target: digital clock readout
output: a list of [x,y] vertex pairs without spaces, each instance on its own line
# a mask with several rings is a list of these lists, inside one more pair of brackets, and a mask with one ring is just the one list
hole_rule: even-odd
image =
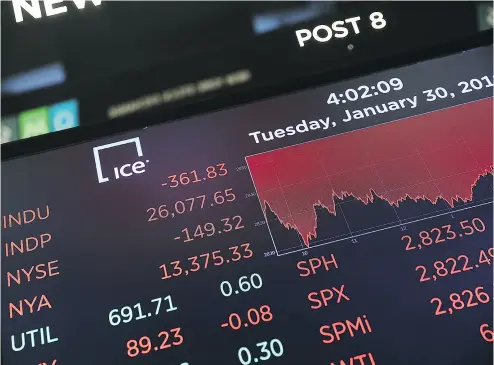
[[387,81],[380,81],[375,85],[363,85],[359,86],[355,89],[353,88],[349,88],[340,93],[336,93],[334,92],[329,95],[327,102],[327,104],[334,104],[338,105],[340,103],[353,102],[362,99],[370,98],[374,96],[378,96],[380,94],[387,94],[393,91],[398,91],[403,89],[403,83],[400,79],[395,77]]

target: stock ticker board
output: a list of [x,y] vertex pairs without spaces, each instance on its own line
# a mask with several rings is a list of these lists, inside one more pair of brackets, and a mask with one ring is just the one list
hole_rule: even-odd
[[493,88],[492,47],[486,47],[192,118],[9,161],[3,164],[2,209],[2,352],[5,365],[227,364],[400,365],[490,365],[493,361]]

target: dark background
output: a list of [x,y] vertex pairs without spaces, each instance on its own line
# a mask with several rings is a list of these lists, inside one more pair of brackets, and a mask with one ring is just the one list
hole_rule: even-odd
[[[34,19],[26,17],[22,23],[15,23],[11,2],[5,0],[2,5],[2,80],[47,64],[58,63],[65,69],[66,81],[62,84],[17,95],[2,92],[2,117],[29,109],[73,98],[79,99],[80,124],[84,126],[108,121],[108,111],[111,106],[152,93],[238,70],[248,70],[252,77],[245,83],[173,102],[154,109],[154,117],[138,112],[151,124],[163,119],[156,115],[167,115],[182,106],[214,101],[220,105],[232,105],[232,95],[258,96],[269,87],[277,85],[293,85],[311,78],[336,77],[340,71],[381,63],[392,56],[407,59],[418,57],[441,45],[459,41],[475,34],[486,27],[487,5],[476,2],[403,2],[399,3],[337,2],[122,2],[104,2],[98,8],[89,3],[82,12],[69,2],[67,13],[48,18]],[[385,14],[388,24],[384,32],[366,32],[324,44],[314,42],[300,49],[294,33],[295,29],[308,28],[353,16],[367,14],[377,10]],[[52,145],[48,135],[34,138],[45,141],[42,145]],[[113,131],[127,127],[117,119]],[[347,47],[350,43],[354,48],[350,53]]]

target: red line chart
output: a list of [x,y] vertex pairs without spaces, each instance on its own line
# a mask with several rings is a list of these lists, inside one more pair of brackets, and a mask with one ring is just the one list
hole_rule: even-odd
[[444,201],[451,210],[459,204],[473,201],[473,189],[480,178],[493,173],[493,97],[481,100],[338,135],[245,157],[265,216],[268,208],[272,211],[285,228],[298,230],[305,246],[309,247],[310,241],[317,238],[317,224],[316,207],[322,208],[334,216],[338,214],[336,199],[354,198],[367,206],[377,198],[386,201],[394,210],[406,201],[427,201],[433,204]]

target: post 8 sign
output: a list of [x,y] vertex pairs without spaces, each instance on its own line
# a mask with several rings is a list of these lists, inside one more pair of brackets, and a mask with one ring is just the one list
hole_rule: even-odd
[[[15,18],[17,23],[24,21],[24,15],[28,15],[34,18],[38,19],[44,16],[48,17],[68,12],[68,7],[62,3],[74,3],[76,8],[80,10],[84,9],[86,4],[86,0],[74,0],[70,1],[56,0],[43,0],[45,1],[35,0],[30,1],[24,0],[12,0]],[[102,0],[91,0],[95,7],[101,5]],[[44,13],[42,12],[42,8],[44,9]]]
[[[356,16],[349,18],[335,21],[330,24],[321,24],[316,26],[312,29],[300,29],[295,31],[296,38],[300,47],[304,47],[304,45],[312,40],[321,43],[329,42],[333,38],[345,38],[349,35],[356,35],[360,34],[361,28],[359,24],[362,20],[360,16]],[[385,28],[387,23],[385,18],[382,12],[372,12],[369,16],[367,20],[373,30],[380,30]]]

